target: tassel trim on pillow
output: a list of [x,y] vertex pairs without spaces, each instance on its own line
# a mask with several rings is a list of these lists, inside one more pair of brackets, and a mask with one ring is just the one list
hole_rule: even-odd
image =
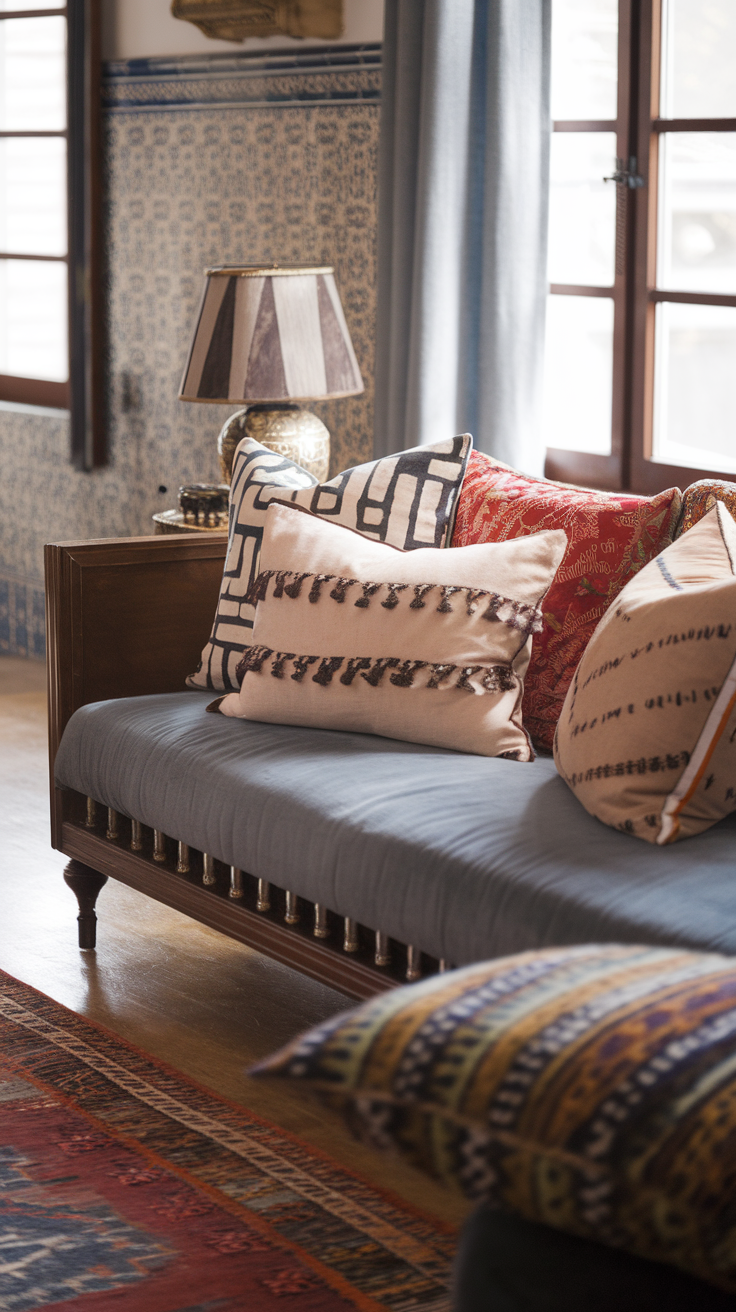
[[518,686],[517,677],[509,665],[462,665],[451,663],[434,663],[421,660],[403,660],[399,658],[335,657],[279,652],[262,645],[245,647],[244,655],[236,669],[236,675],[241,685],[246,674],[269,674],[276,679],[288,678],[300,684],[308,675],[313,683],[327,688],[339,674],[338,683],[350,687],[358,677],[372,687],[378,687],[386,675],[393,686],[401,688],[419,688],[466,691],[474,694],[503,693],[515,690]]
[[320,602],[325,584],[333,584],[328,593],[329,597],[339,604],[345,603],[352,588],[360,591],[352,603],[358,608],[366,609],[382,590],[386,593],[378,602],[384,609],[394,610],[406,599],[410,610],[421,610],[436,599],[429,593],[440,593],[435,611],[442,614],[451,613],[456,609],[450,602],[456,596],[464,602],[467,615],[472,617],[481,602],[486,605],[481,617],[490,621],[499,621],[526,634],[540,632],[544,626],[541,606],[519,602],[489,590],[451,585],[362,582],[354,578],[305,572],[264,570],[260,572],[246,593],[245,602],[254,606],[267,599],[269,585],[273,579],[272,598],[299,598],[306,583],[310,581],[308,599],[310,603]]

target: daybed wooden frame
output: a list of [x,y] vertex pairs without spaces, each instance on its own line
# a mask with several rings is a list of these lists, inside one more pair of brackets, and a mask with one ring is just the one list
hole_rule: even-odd
[[47,649],[52,846],[71,858],[64,877],[79,899],[79,947],[95,948],[95,899],[110,876],[351,997],[364,998],[447,965],[331,912],[183,846],[173,837],[152,831],[73,792],[55,788],[54,761],[64,728],[77,708],[99,700],[183,690],[185,678],[196,666],[215,611],[227,543],[226,532],[95,540],[46,546]]
[[[47,648],[52,846],[71,858],[64,877],[79,899],[79,947],[95,948],[95,900],[110,876],[351,997],[363,998],[450,966],[391,939],[374,927],[365,927],[201,853],[191,852],[176,837],[152,831],[73,792],[55,789],[54,761],[64,728],[75,709],[98,700],[182,690],[208,636],[217,600],[227,545],[226,531],[98,540],[48,545],[45,549],[47,589]],[[711,478],[692,485],[675,536],[690,527],[720,498],[736,517],[736,483]]]

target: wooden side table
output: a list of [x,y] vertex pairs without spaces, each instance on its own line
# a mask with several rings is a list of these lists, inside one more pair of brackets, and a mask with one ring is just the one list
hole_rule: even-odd
[[178,508],[155,513],[152,517],[154,524],[154,535],[211,532],[226,532],[228,527],[227,515],[222,516],[222,522],[215,525],[194,523],[186,521],[182,512]]

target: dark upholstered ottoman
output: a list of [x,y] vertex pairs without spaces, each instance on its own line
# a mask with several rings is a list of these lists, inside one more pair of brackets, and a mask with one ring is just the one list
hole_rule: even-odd
[[735,1298],[685,1273],[533,1222],[482,1207],[469,1218],[462,1233],[456,1262],[453,1301],[454,1312],[734,1312]]

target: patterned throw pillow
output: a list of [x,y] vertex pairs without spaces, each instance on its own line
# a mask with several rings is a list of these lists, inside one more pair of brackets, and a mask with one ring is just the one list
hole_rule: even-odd
[[254,608],[246,597],[259,571],[260,550],[266,511],[272,499],[286,499],[332,521],[354,529],[367,536],[407,550],[425,546],[442,547],[448,545],[460,490],[473,440],[468,434],[447,441],[414,449],[349,469],[322,486],[299,466],[246,437],[237,447],[232,474],[228,552],[212,633],[202,653],[198,670],[187,681],[189,687],[233,691],[239,687],[235,671],[252,636]]
[[514,538],[547,529],[563,528],[568,537],[568,550],[545,602],[543,630],[535,637],[530,665],[525,681],[524,720],[536,746],[552,749],[554,732],[575,668],[598,622],[629,578],[671,542],[681,507],[681,491],[674,487],[652,498],[587,490],[526,476],[482,454],[473,451],[462,488],[452,540],[452,546]]
[[681,516],[677,528],[677,536],[693,527],[719,500],[724,503],[732,515],[736,518],[736,483],[722,480],[706,479],[691,484],[683,493]]
[[736,809],[736,523],[724,504],[718,501],[713,509],[637,575],[622,592],[597,629],[574,676],[556,733],[555,758],[558,770],[587,811],[605,823],[660,845],[701,832]]
[[268,509],[261,553],[261,570],[247,598],[256,608],[253,640],[241,661],[242,690],[219,701],[223,714],[263,721],[357,731],[477,753],[529,761],[534,753],[521,721],[521,698],[532,633],[541,625],[541,603],[566,547],[565,534],[557,530],[502,544],[486,544],[448,551],[431,547],[405,552],[323,519],[299,507],[274,503]]
[[472,1197],[538,1222],[675,1266],[736,1292],[736,962],[719,956],[640,946],[582,946],[533,952],[468,967],[386,993],[324,1023],[255,1068],[253,1075],[290,1077],[319,1092],[359,1136],[380,1147],[397,1149],[415,1165]]

